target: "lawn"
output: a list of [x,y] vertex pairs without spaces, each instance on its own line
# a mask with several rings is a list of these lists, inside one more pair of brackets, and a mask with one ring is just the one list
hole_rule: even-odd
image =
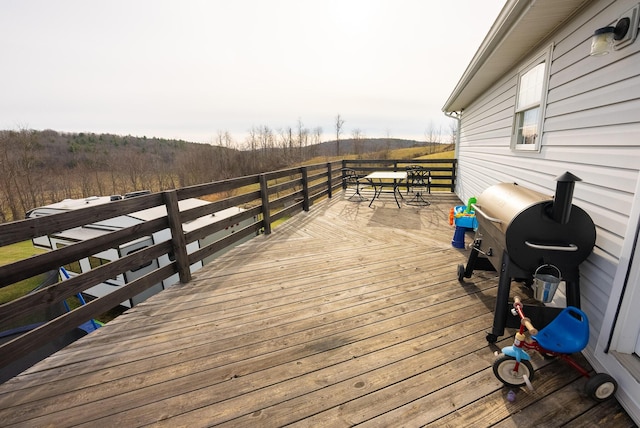
[[[22,242],[10,245],[4,247],[0,247],[0,265],[8,264],[20,260],[25,259],[45,251],[34,247],[31,241]],[[42,274],[2,288],[0,288],[0,304],[8,302],[25,295],[35,288],[46,278],[47,274]]]
[[[21,297],[27,294],[37,287],[47,278],[47,274],[45,273],[24,280],[8,286],[0,288],[0,304],[6,303]],[[6,246],[0,248],[0,265],[6,264],[31,257],[31,256],[45,252],[46,250],[39,249],[34,247],[31,241],[22,242]],[[97,317],[96,320],[105,323],[113,319],[123,312],[127,308],[117,307]],[[72,309],[80,305],[79,299],[75,296],[68,298],[67,302]]]
[[454,159],[454,156],[455,152],[453,151],[442,151],[444,152],[440,152],[417,157],[414,159]]

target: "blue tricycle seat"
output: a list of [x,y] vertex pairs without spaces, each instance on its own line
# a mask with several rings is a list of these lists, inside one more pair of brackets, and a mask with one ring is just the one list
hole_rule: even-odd
[[589,326],[588,319],[585,313],[576,307],[569,306],[559,313],[555,319],[534,336],[535,340],[544,348],[550,351],[559,353],[570,354],[578,352],[584,349],[588,343],[589,339]]

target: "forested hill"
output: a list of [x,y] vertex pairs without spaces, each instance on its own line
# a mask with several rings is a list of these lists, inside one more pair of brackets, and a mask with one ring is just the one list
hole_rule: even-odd
[[[423,141],[389,138],[367,138],[359,139],[350,138],[339,141],[339,152],[341,156],[352,154],[372,153],[405,148],[426,146],[428,143]],[[319,143],[315,150],[318,156],[338,156],[338,142],[335,140]]]
[[228,134],[219,135],[215,144],[202,144],[176,140],[88,133],[63,133],[51,130],[39,131],[30,130],[0,131],[0,222],[23,218],[25,212],[35,207],[69,198],[77,198],[99,195],[121,194],[142,189],[158,191],[279,169],[306,161],[317,156],[345,156],[351,154],[364,157],[384,157],[392,149],[425,146],[424,142],[394,139],[348,139],[337,141],[310,143],[315,139],[308,134],[279,136],[267,129],[252,135],[238,147]]

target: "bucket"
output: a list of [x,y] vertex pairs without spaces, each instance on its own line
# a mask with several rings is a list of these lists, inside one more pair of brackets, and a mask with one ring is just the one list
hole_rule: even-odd
[[[534,292],[534,298],[543,303],[549,303],[552,301],[561,279],[561,272],[556,266],[549,264],[545,264],[538,267],[535,272],[533,278],[533,283],[532,288]],[[553,274],[546,273],[539,273],[542,268],[552,268],[557,272],[558,276],[554,276]]]
[[456,248],[461,248],[459,249],[465,248],[465,236],[466,228],[458,226],[456,226],[455,229],[454,236],[452,242],[452,246]]

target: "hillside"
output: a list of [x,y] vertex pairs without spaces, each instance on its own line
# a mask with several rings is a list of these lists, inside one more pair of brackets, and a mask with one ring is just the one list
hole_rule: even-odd
[[[106,160],[111,159],[120,160],[125,159],[133,153],[142,153],[157,159],[166,166],[172,164],[178,155],[194,152],[198,153],[212,149],[226,151],[230,153],[251,153],[251,147],[244,148],[228,139],[221,141],[222,144],[210,145],[179,140],[89,133],[67,133],[50,130],[39,131],[25,130],[20,131],[0,130],[0,149],[3,141],[38,154],[37,158],[42,162],[70,168],[89,163],[93,166],[108,166]],[[366,138],[358,139],[346,138],[339,141],[340,155],[372,153],[387,150],[427,146],[427,142],[421,141],[391,138]],[[271,141],[266,144],[271,149],[284,152],[301,151],[312,153],[317,156],[336,156],[338,144],[336,140],[313,144],[301,144],[297,141]],[[264,148],[259,146],[260,151]]]
[[427,147],[420,155],[442,150],[444,146],[409,140],[391,139],[347,139],[339,141],[340,147],[339,155],[336,141],[307,144],[311,139],[291,137],[285,141],[269,132],[259,133],[242,147],[237,147],[228,135],[219,136],[220,145],[200,144],[177,140],[89,133],[65,133],[54,131],[19,130],[15,131],[0,131],[0,222],[23,218],[25,212],[35,207],[68,198],[77,198],[98,195],[120,194],[143,189],[158,191],[275,170],[302,163],[317,157],[333,158],[352,157],[389,158],[392,150]]
[[414,140],[399,139],[393,138],[371,138],[355,139],[352,138],[348,139],[343,139],[339,140],[340,152],[338,155],[338,142],[335,140],[319,143],[316,150],[318,155],[333,156],[352,154],[371,153],[383,151],[425,146],[427,143]]

